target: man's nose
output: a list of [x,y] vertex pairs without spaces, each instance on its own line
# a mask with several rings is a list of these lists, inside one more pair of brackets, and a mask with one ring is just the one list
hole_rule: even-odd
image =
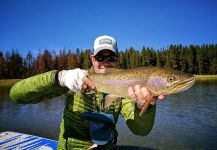
[[104,60],[103,62],[103,66],[106,67],[111,67],[111,63],[107,60]]

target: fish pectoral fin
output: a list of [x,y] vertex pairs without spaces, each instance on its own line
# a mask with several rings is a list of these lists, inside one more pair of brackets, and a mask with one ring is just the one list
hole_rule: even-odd
[[148,98],[150,99],[147,99],[146,103],[144,105],[141,110],[139,114],[140,117],[146,112],[150,104],[150,102],[154,95],[153,94]]
[[112,103],[117,102],[118,102],[122,99],[121,98],[115,95],[111,95],[109,94],[105,96],[105,100],[104,105],[105,108],[109,107]]

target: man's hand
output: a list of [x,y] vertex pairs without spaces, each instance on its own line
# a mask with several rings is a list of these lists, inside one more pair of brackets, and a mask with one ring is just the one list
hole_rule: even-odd
[[[140,87],[140,85],[137,85],[133,87],[129,87],[128,90],[128,95],[132,100],[137,102],[137,106],[139,109],[143,109],[142,108],[150,97],[151,97],[152,93],[145,87]],[[151,98],[150,103],[151,105],[155,105],[157,100],[157,99],[162,100],[166,99],[165,98],[165,96],[163,95],[158,95],[160,96],[155,96]]]
[[83,78],[83,82],[84,82],[82,86],[82,91],[87,90],[85,89],[91,90],[95,90],[96,87],[95,86],[93,82],[86,76]]
[[58,73],[58,77],[59,83],[62,87],[68,87],[71,91],[75,92],[82,91],[88,88],[91,89],[95,89],[95,87],[91,80],[87,77],[87,71],[76,68],[78,69],[68,70],[63,70]]

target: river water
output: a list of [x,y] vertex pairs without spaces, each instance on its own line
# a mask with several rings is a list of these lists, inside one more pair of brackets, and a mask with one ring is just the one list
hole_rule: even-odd
[[[164,101],[159,101],[157,105],[157,112],[154,127],[149,135],[142,137],[134,135],[130,132],[121,116],[117,125],[117,129],[119,133],[118,144],[125,145],[143,146],[149,148],[166,150],[173,149],[188,149],[190,150],[217,149],[217,82],[204,82],[202,83],[197,83],[187,91],[173,95],[167,96]],[[0,87],[0,131],[13,131],[25,133],[53,139],[58,139],[59,126],[64,106],[64,97],[59,97],[41,102],[37,104],[26,104],[28,105],[16,104],[8,99],[8,95],[10,88],[4,87]]]

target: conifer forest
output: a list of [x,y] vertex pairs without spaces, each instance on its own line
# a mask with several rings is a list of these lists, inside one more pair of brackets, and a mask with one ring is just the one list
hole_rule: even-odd
[[[217,44],[191,45],[187,46],[183,46],[180,44],[178,45],[170,45],[166,48],[158,50],[148,47],[143,47],[142,49],[138,50],[131,47],[125,50],[119,50],[119,67],[124,69],[133,68],[144,66],[157,66],[169,68],[198,75],[217,74]],[[36,56],[32,54],[31,49],[26,56],[22,56],[16,48],[11,50],[5,50],[7,51],[0,50],[0,79],[20,79],[24,78],[52,70],[58,70],[79,68],[86,69],[90,68],[92,64],[89,56],[93,50],[88,49],[82,50],[78,49],[74,50],[68,50],[64,49],[58,50],[50,50],[46,49],[38,52]]]

